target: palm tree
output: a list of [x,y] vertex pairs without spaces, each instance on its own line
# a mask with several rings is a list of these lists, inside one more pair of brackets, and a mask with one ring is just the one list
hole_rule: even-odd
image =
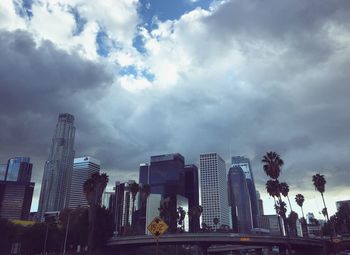
[[324,209],[326,213],[327,221],[329,221],[329,217],[327,209],[325,202],[323,193],[325,192],[325,187],[326,181],[324,177],[325,176],[318,173],[312,176],[313,185],[315,186],[315,189],[321,193],[322,201],[323,199]]
[[280,190],[281,194],[285,197],[287,197],[289,204],[291,212],[292,210],[293,212],[292,208],[288,194],[289,192],[289,186],[286,182],[282,182],[281,184],[280,182]]
[[298,194],[295,196],[295,200],[299,207],[300,205],[302,213],[303,218],[305,218],[304,215],[303,208],[303,204],[305,200],[303,195],[302,194]]
[[131,193],[132,197],[132,226],[134,223],[134,218],[135,204],[136,196],[140,189],[140,187],[138,183],[134,182],[130,184],[129,185],[129,189]]
[[327,210],[326,208],[323,208],[321,212],[322,212],[322,214],[326,220]]
[[281,167],[283,166],[284,162],[276,152],[269,152],[264,155],[262,161],[264,163],[263,168],[266,174],[273,179],[277,180],[279,176],[281,171]]
[[89,254],[92,254],[95,226],[97,208],[101,205],[102,196],[103,192],[106,187],[109,180],[108,175],[105,173],[99,174],[101,173],[93,173],[91,177],[84,182],[83,188],[87,201],[89,205],[89,214],[88,212],[89,220],[89,229],[88,244]]
[[214,219],[213,217],[213,222],[215,226],[215,233],[217,230],[217,226],[219,223],[219,218],[215,217]]
[[280,197],[279,196],[279,187],[280,189],[279,181],[277,180],[268,180],[266,183],[266,189],[269,195],[272,196],[275,202],[276,205],[276,198]]

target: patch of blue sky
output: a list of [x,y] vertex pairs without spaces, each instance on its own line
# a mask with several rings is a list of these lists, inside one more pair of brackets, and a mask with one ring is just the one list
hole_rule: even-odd
[[148,81],[153,82],[155,78],[155,75],[147,70],[138,71],[136,67],[132,65],[131,65],[124,67],[119,70],[119,74],[123,76],[126,75],[130,75],[136,78],[142,77],[147,79]]
[[73,14],[75,21],[76,26],[74,32],[73,30],[73,35],[78,35],[83,31],[84,27],[87,22],[87,20],[81,17],[77,9],[75,8],[70,8],[70,13]]
[[104,57],[107,57],[111,49],[111,45],[110,39],[107,34],[103,29],[100,29],[98,33],[97,34],[96,38],[97,50],[97,54]]
[[140,0],[140,6],[138,11],[142,18],[146,28],[152,29],[154,17],[156,17],[161,21],[170,20],[174,20],[180,18],[184,14],[198,7],[205,9],[208,9],[213,0],[166,0],[168,1],[160,0]]
[[124,67],[119,70],[119,74],[122,75],[133,75],[135,77],[138,75],[136,67],[132,65],[131,65]]
[[20,1],[13,1],[15,7],[16,13],[20,16],[24,18],[29,18],[29,19],[33,16],[32,11],[32,6],[33,0],[24,0]]
[[146,53],[146,50],[144,46],[144,41],[142,36],[140,35],[136,35],[133,40],[133,46],[136,50],[142,54]]

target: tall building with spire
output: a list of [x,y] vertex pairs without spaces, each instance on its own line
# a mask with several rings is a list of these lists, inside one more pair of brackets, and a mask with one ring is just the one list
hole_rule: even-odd
[[48,159],[45,164],[44,173],[42,181],[39,203],[38,214],[40,221],[45,212],[59,211],[68,206],[69,200],[73,166],[74,154],[75,156],[74,145],[75,132],[74,121],[74,116],[67,113],[63,113],[59,115],[52,142]]

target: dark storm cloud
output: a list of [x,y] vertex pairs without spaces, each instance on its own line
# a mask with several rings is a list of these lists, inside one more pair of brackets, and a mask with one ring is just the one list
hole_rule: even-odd
[[[159,89],[153,88],[136,93],[130,93],[122,89],[106,66],[82,59],[78,56],[57,49],[53,43],[44,42],[38,46],[27,32],[0,32],[0,87],[1,91],[0,110],[0,146],[1,159],[24,154],[35,158],[37,164],[35,181],[39,183],[50,142],[59,112],[70,112],[76,116],[76,156],[91,155],[101,160],[103,169],[108,171],[112,180],[137,178],[138,164],[149,160],[150,155],[175,152],[181,152],[186,158],[187,163],[197,163],[200,153],[216,151],[229,162],[231,155],[245,155],[251,158],[258,187],[262,189],[266,179],[260,162],[264,153],[271,150],[277,151],[285,161],[282,178],[297,189],[312,189],[310,176],[318,171],[326,175],[330,190],[347,186],[350,179],[350,144],[348,135],[350,126],[349,110],[350,106],[350,72],[350,47],[336,39],[342,29],[349,35],[349,1],[271,1],[275,4],[252,0],[227,2],[212,15],[203,19],[202,25],[211,35],[202,39],[200,34],[189,34],[188,45],[178,45],[192,50],[191,60],[198,65],[198,73],[184,73],[176,86]],[[232,66],[233,79],[228,79],[230,72],[222,72],[214,65],[230,60],[227,54],[234,46],[243,55],[244,61],[238,72],[233,62]],[[201,68],[203,63],[213,63],[213,70]]]
[[85,108],[91,101],[95,101],[103,95],[103,90],[112,82],[112,77],[102,65],[87,61],[74,54],[69,54],[56,48],[51,42],[44,41],[38,47],[29,33],[22,31],[8,32],[0,31],[0,87],[1,91],[0,110],[1,133],[0,140],[0,152],[2,161],[11,156],[27,155],[38,159],[34,173],[35,177],[41,176],[42,161],[47,157],[47,153],[57,118],[59,112],[71,112],[85,118],[82,122],[86,126],[91,128],[93,121],[85,112]]

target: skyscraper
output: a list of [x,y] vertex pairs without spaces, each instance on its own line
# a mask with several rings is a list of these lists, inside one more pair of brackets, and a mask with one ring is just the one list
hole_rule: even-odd
[[100,170],[100,161],[89,156],[84,156],[86,157],[75,158],[74,161],[72,177],[70,189],[69,203],[68,206],[70,208],[75,208],[81,206],[81,207],[88,206],[88,204],[83,190],[83,186],[85,181],[90,178],[93,173],[98,173]]
[[237,166],[232,166],[229,171],[228,175],[229,195],[229,203],[232,209],[231,211],[232,223],[234,230],[240,233],[250,233],[252,228],[252,216],[251,211],[250,198],[246,180],[245,175],[241,167]]
[[200,173],[201,193],[201,197],[203,209],[202,218],[202,222],[211,227],[216,227],[213,222],[213,218],[219,218],[219,225],[229,225],[229,220],[228,197],[227,191],[226,170],[225,161],[216,153],[209,153],[200,155]]
[[245,175],[248,189],[250,198],[251,208],[252,217],[253,223],[253,227],[258,227],[257,221],[258,213],[258,205],[257,201],[255,185],[251,166],[250,161],[248,158],[241,156],[233,156],[232,159],[232,166],[237,166],[241,167]]
[[[190,207],[199,206],[198,168],[194,165],[185,165],[185,159],[181,154],[177,153],[167,154],[151,156],[151,163],[141,164],[140,167],[139,182],[141,185],[145,184],[149,184],[151,189],[151,194],[160,194],[162,199],[169,198],[171,202],[170,206],[171,210],[176,210],[181,202],[186,200],[188,205],[185,206]],[[199,228],[199,219],[191,219],[189,226],[190,230],[194,231]],[[145,223],[146,215],[142,215],[148,211],[144,207],[144,212],[141,212],[140,217]],[[176,223],[172,222],[169,231],[176,229]],[[152,198],[158,197],[156,195]]]
[[34,183],[30,182],[31,176],[32,165],[30,162],[30,158],[26,157],[17,157],[9,159],[5,169],[4,180],[0,181],[0,218],[4,218],[12,220],[27,220],[29,216],[32,199],[33,192],[34,188]]
[[[192,165],[185,165],[184,170],[183,170],[181,175],[181,179],[184,183],[185,191],[184,195],[188,200],[188,204],[189,210],[193,210],[191,209],[199,206],[199,184],[198,169],[196,165],[190,164]],[[199,230],[200,226],[199,218],[194,217],[189,219],[189,228],[191,231],[195,231]]]
[[45,164],[44,173],[42,181],[39,203],[38,214],[40,221],[45,212],[58,211],[68,206],[72,174],[74,155],[74,141],[75,135],[74,116],[67,113],[63,113],[59,115],[52,142],[48,159]]
[[16,157],[9,159],[7,164],[5,176],[5,180],[10,181],[30,182],[32,171],[32,165],[30,162],[30,158],[28,157]]

